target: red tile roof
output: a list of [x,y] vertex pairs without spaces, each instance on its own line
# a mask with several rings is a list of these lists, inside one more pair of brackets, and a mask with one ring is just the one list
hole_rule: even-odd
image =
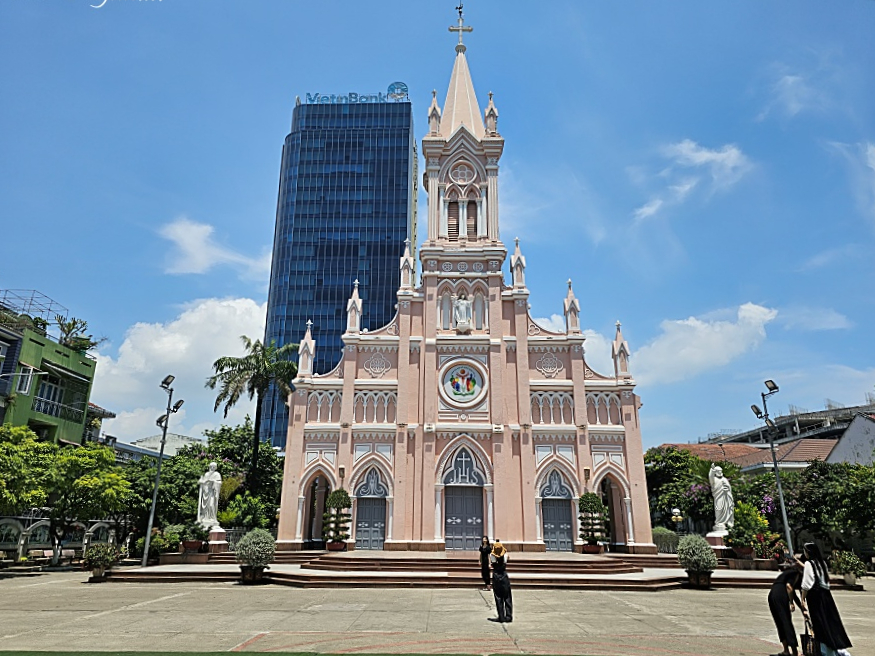
[[686,450],[699,457],[713,462],[728,461],[732,461],[736,458],[756,454],[763,450],[748,444],[738,443],[728,443],[723,445],[711,443],[690,443],[688,444],[664,444],[661,448],[670,447],[674,447],[680,450]]
[[[804,463],[814,459],[825,460],[839,440],[835,439],[802,438],[797,440],[778,445],[776,449],[776,455],[778,462],[789,463]],[[733,463],[743,468],[771,461],[771,453],[769,448],[756,450],[759,452],[732,459]]]

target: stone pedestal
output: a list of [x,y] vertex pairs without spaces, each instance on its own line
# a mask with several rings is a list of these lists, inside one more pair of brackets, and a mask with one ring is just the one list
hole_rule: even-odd
[[226,539],[226,531],[219,527],[215,527],[210,530],[209,537],[209,553],[224,553],[229,551],[229,544]]
[[724,548],[724,538],[728,535],[728,531],[724,530],[720,531],[712,531],[706,535],[706,539],[713,547],[717,547]]

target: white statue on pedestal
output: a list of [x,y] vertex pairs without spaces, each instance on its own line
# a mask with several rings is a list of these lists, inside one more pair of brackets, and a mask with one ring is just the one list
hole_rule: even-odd
[[452,296],[453,308],[453,315],[455,326],[457,333],[467,333],[471,331],[472,325],[472,304],[464,292],[458,297]]
[[221,489],[222,479],[221,475],[217,470],[217,463],[211,462],[209,466],[209,470],[202,475],[198,481],[199,487],[199,494],[197,522],[202,525],[205,529],[209,530],[219,526],[217,518],[219,494]]
[[725,535],[728,529],[734,525],[734,500],[731,485],[728,479],[726,479],[720,466],[712,464],[709,473],[709,480],[714,501],[715,509],[715,522],[712,532]]

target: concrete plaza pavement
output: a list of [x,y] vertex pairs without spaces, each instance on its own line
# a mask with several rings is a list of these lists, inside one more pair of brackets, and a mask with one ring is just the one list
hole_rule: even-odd
[[[87,572],[55,572],[33,577],[0,579],[0,650],[94,651],[297,651],[343,653],[587,654],[601,656],[769,654],[780,650],[766,602],[766,590],[723,589],[710,591],[624,592],[559,590],[519,590],[514,593],[515,618],[512,624],[502,625],[486,621],[495,614],[491,593],[473,589],[313,589],[272,586],[247,587],[228,583],[147,583],[86,584]],[[875,654],[875,592],[834,592],[856,655]]]

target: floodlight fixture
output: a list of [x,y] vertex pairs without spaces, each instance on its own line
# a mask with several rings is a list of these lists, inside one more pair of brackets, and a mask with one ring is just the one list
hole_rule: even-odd
[[167,375],[162,381],[160,385],[163,389],[167,390],[173,382],[175,380],[175,376],[171,375]]
[[775,429],[777,428],[774,422],[773,422],[770,418],[765,420],[766,425],[771,429]]
[[777,384],[773,380],[769,379],[763,382],[770,393],[778,392],[779,388]]
[[763,414],[761,410],[757,405],[754,404],[750,406],[752,410],[756,417],[761,419],[763,418]]
[[184,400],[180,399],[174,404],[172,408],[172,412],[174,413],[178,412],[183,405],[184,404]]
[[169,415],[165,414],[159,417],[156,421],[156,425],[159,427],[163,428],[166,424],[168,416]]

